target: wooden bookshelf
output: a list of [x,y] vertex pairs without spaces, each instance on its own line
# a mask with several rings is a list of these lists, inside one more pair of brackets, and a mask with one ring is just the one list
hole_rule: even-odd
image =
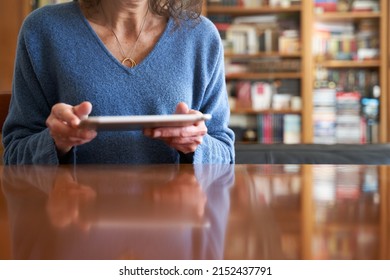
[[[225,60],[253,60],[274,57],[282,59],[291,58],[301,60],[301,71],[293,72],[262,72],[244,71],[240,72],[232,71],[227,71],[226,78],[227,82],[232,81],[248,80],[250,81],[280,79],[295,79],[300,81],[300,96],[302,100],[302,110],[296,113],[301,114],[301,143],[314,143],[314,114],[313,95],[314,85],[318,85],[316,81],[316,69],[321,68],[342,71],[378,71],[381,94],[379,101],[379,117],[378,134],[375,140],[382,144],[390,140],[390,114],[387,113],[390,106],[390,100],[387,96],[388,83],[390,76],[388,69],[388,59],[390,55],[388,48],[390,40],[387,29],[388,24],[389,4],[387,0],[379,0],[380,11],[344,11],[318,12],[315,6],[315,0],[302,0],[300,5],[293,5],[289,7],[273,7],[267,6],[266,2],[260,7],[228,6],[214,3],[207,5],[206,15],[212,18],[216,15],[224,15],[229,16],[233,19],[236,17],[262,15],[293,15],[300,19],[300,30],[301,50],[295,53],[285,54],[277,51],[267,52],[260,52],[252,54],[239,54],[226,51]],[[314,57],[313,38],[315,30],[314,26],[317,22],[332,23],[340,22],[351,23],[355,25],[368,20],[377,21],[379,28],[378,34],[379,46],[379,54],[377,58],[360,60],[345,60]],[[232,114],[237,114],[238,110],[242,114],[254,115],[257,111],[232,109]],[[272,110],[259,112],[259,114],[272,114]]]
[[[228,61],[239,61],[239,64],[246,60],[248,62],[260,59],[274,58],[279,60],[292,59],[296,59],[300,61],[300,69],[285,71],[277,71],[266,69],[259,71],[238,71],[227,69],[226,79],[228,83],[233,82],[248,81],[252,83],[280,80],[289,80],[297,81],[299,87],[292,95],[298,95],[301,99],[301,104],[308,104],[305,88],[308,88],[308,66],[305,61],[306,46],[310,35],[302,28],[305,26],[304,20],[307,7],[305,3],[309,0],[303,0],[301,5],[292,5],[288,7],[281,7],[279,6],[273,7],[266,4],[260,7],[228,6],[224,6],[221,4],[211,4],[207,6],[207,11],[206,15],[212,19],[217,16],[229,16],[232,18],[250,16],[274,15],[289,18],[296,22],[297,26],[297,31],[299,32],[300,50],[284,52],[286,51],[275,50],[263,52],[261,51],[251,54],[230,52],[225,50],[225,59]],[[307,114],[304,108],[300,110],[293,110],[289,109],[283,110],[274,110],[271,108],[267,110],[254,110],[250,108],[231,108],[232,115],[248,115],[248,117],[252,117],[256,115],[291,114],[299,115],[301,119],[301,142],[309,142],[309,136],[310,130],[306,131],[305,119]]]
[[[388,131],[389,117],[387,113],[389,107],[388,90],[388,86],[387,82],[388,78],[388,55],[387,51],[388,47],[388,33],[387,29],[388,23],[388,0],[379,0],[380,11],[354,11],[344,12],[330,11],[319,13],[315,12],[314,6],[311,10],[312,24],[310,29],[314,37],[316,33],[314,26],[318,23],[324,24],[341,23],[345,23],[345,25],[354,26],[354,31],[355,37],[359,29],[358,25],[366,23],[377,24],[375,31],[379,32],[373,37],[379,41],[378,52],[377,57],[366,59],[355,58],[350,60],[337,60],[330,58],[315,57],[314,54],[316,51],[312,49],[310,53],[313,53],[311,65],[312,69],[310,78],[314,81],[316,80],[316,69],[326,69],[332,71],[356,71],[376,72],[379,80],[378,84],[381,93],[379,99],[379,119],[377,127],[377,133],[374,132],[372,138],[375,142],[384,143],[390,140]],[[307,124],[309,127],[315,127],[314,118],[308,119],[312,122]],[[367,96],[367,91],[362,91],[358,90],[362,96]],[[308,137],[313,139],[315,132],[311,131]],[[349,85],[350,89],[356,85]],[[314,3],[314,0],[310,2]]]

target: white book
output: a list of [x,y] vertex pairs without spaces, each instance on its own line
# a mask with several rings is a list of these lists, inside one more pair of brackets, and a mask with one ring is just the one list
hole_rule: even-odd
[[237,53],[246,53],[253,54],[257,53],[259,49],[259,45],[257,33],[255,26],[247,24],[232,24],[227,30],[226,35],[226,39],[233,42],[233,51]]
[[277,21],[277,16],[275,15],[260,15],[256,16],[248,16],[236,17],[233,22],[233,24],[252,23],[276,23]]
[[286,144],[297,144],[301,142],[301,119],[300,115],[290,114],[285,114],[283,117],[283,143]]

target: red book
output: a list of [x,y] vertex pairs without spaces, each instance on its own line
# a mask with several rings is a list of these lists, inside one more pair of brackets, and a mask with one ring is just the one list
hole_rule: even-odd
[[323,12],[333,12],[337,11],[337,3],[335,2],[316,2],[315,4],[315,8],[318,9],[319,9]]

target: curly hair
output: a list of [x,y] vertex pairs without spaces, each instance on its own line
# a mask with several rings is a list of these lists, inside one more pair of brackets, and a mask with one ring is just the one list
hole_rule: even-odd
[[[148,0],[149,5],[149,9],[154,13],[158,15],[168,17],[172,17],[177,24],[180,24],[180,21],[185,20],[196,20],[200,17],[202,10],[202,5],[203,0]],[[98,6],[101,0],[73,0],[76,1],[81,2],[89,7],[94,7]]]

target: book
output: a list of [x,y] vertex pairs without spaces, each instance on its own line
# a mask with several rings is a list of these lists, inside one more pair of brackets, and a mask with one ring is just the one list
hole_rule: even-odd
[[379,11],[379,4],[378,0],[354,0],[351,6],[351,10],[355,12],[365,12],[370,11],[368,12],[375,11]]
[[365,138],[361,136],[365,133],[362,130],[362,117],[360,116],[361,108],[361,102],[360,104],[361,94],[355,91],[353,92],[337,92],[336,97],[336,141],[339,143],[360,143]]
[[316,13],[333,12],[337,11],[337,6],[338,0],[315,0],[314,5],[314,6]]
[[297,144],[301,142],[301,117],[300,115],[290,114],[285,114],[283,117],[283,143],[288,144]]
[[254,54],[258,52],[259,48],[258,44],[259,44],[257,35],[257,31],[255,26],[247,24],[231,24],[226,30],[226,40],[230,41],[233,45],[233,53],[240,54]]

